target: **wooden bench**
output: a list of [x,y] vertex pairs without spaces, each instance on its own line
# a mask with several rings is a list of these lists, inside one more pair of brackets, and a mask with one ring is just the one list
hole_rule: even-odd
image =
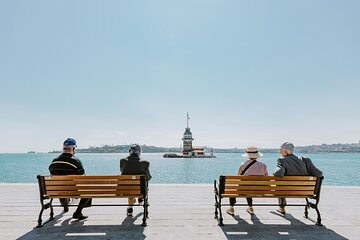
[[[148,217],[148,191],[146,179],[144,175],[126,175],[104,176],[91,176],[79,175],[57,176],[42,176],[38,175],[37,177],[40,191],[40,196],[41,210],[39,214],[38,223],[37,227],[41,227],[48,222],[54,219],[53,207],[63,207],[60,205],[53,205],[53,200],[61,198],[129,198],[127,197],[136,198],[142,198],[144,201],[142,205],[144,209],[142,222],[142,226],[146,226],[146,220]],[[50,208],[50,218],[42,225],[42,215],[44,210]],[[92,206],[131,206],[128,204],[92,204]],[[141,206],[140,204],[136,204],[133,206]],[[78,206],[76,205],[68,205],[71,206]]]
[[[319,178],[311,176],[286,176],[282,177],[266,176],[238,176],[220,176],[219,180],[214,180],[215,204],[215,219],[217,219],[220,226],[223,226],[223,220],[221,206],[230,206],[230,204],[222,204],[222,199],[227,198],[244,198],[248,197],[257,198],[303,198],[307,201],[303,204],[288,204],[285,206],[305,206],[305,218],[308,218],[308,208],[314,208],[317,213],[317,220],[316,224],[321,226],[321,218],[318,206],[322,181],[323,177]],[[274,204],[253,204],[253,206],[278,206],[278,203]],[[234,204],[237,206],[247,206],[247,204]],[[310,202],[309,199],[315,200],[315,203]],[[218,218],[218,212],[220,216]]]

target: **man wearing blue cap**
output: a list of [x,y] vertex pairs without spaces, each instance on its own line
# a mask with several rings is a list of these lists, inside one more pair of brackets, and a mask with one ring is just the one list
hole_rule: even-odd
[[[312,162],[309,158],[299,157],[293,154],[294,152],[294,147],[293,143],[286,142],[281,145],[279,152],[283,156],[277,160],[277,166],[273,174],[273,175],[278,177],[287,176],[310,176],[323,177],[322,172],[314,166]],[[280,213],[285,214],[286,198],[279,198],[279,208],[277,211]]]
[[[148,161],[140,159],[141,149],[141,147],[137,144],[131,144],[131,145],[129,149],[129,156],[120,160],[120,170],[122,175],[128,175],[143,174],[146,176],[146,180],[149,181],[152,177],[150,173],[149,168],[150,163]],[[128,216],[132,216],[133,212],[133,208],[131,206],[127,208],[127,214]],[[133,205],[135,203],[135,199],[133,198],[128,198],[128,203],[129,205]],[[138,200],[140,204],[144,200],[140,198]]]
[[[85,171],[81,162],[78,158],[74,156],[76,147],[76,140],[72,138],[67,138],[63,144],[63,153],[59,156],[53,160],[49,167],[50,175],[84,175]],[[88,199],[82,198],[80,201],[78,206],[76,210],[73,214],[73,218],[81,220],[88,217],[82,214],[82,209],[91,206],[91,200],[93,199]],[[59,199],[60,203],[64,208],[64,212],[68,212],[68,204],[71,199]]]

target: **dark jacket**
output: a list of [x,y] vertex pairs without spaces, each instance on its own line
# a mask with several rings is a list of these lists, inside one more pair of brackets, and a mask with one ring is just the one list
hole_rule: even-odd
[[322,176],[322,172],[313,165],[312,161],[308,158],[300,157],[300,158],[293,154],[290,154],[286,156],[278,159],[277,162],[277,166],[273,174],[278,177],[285,176],[313,176],[320,177]]
[[122,175],[130,175],[141,174],[145,174],[147,180],[150,180],[152,176],[151,176],[149,168],[150,163],[149,162],[145,160],[141,160],[137,154],[133,154],[125,158],[121,159],[120,162],[120,170]]
[[62,153],[62,154],[52,161],[52,162],[49,167],[50,174],[53,175],[81,175],[85,174],[85,171],[82,164],[80,160],[71,154],[67,153]]

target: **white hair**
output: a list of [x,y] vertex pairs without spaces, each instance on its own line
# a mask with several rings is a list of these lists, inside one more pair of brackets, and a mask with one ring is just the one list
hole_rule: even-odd
[[74,151],[75,147],[75,145],[70,145],[66,146],[63,146],[63,151],[64,153],[68,153],[72,154],[76,151]]
[[284,149],[285,150],[287,154],[293,154],[294,150],[290,150]]

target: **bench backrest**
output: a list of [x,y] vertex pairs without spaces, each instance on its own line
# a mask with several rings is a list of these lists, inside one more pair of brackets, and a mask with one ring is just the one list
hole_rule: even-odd
[[269,197],[285,197],[290,198],[292,197],[297,198],[301,197],[308,198],[316,198],[319,194],[321,182],[319,178],[311,176],[286,176],[282,177],[266,176],[237,176],[220,176],[219,183],[219,192],[222,197],[244,197],[248,196]]
[[96,176],[74,175],[69,175],[65,176],[37,176],[40,190],[40,194],[44,198],[111,198],[144,197],[147,193],[147,184],[144,175],[126,175],[104,176]]

